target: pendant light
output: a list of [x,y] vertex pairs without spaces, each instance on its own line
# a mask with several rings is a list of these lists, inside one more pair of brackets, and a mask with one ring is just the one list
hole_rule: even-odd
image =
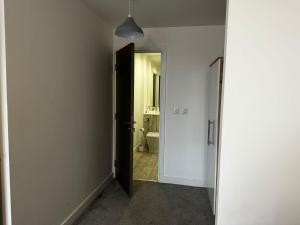
[[135,22],[133,17],[131,17],[131,0],[129,0],[129,12],[128,16],[123,23],[119,26],[117,28],[115,32],[116,35],[123,38],[133,39],[136,38],[140,38],[144,37],[144,35],[143,31]]

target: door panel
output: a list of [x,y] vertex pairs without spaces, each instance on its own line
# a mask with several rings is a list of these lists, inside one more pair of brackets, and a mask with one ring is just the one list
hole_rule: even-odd
[[220,121],[220,114],[222,94],[222,73],[223,61],[220,57],[210,68],[210,72],[208,82],[209,93],[208,118],[208,141],[207,139],[208,145],[208,180],[209,196],[212,206],[214,215],[216,210],[217,186],[218,161],[219,149],[219,143]]
[[134,95],[134,44],[132,43],[125,47],[120,50],[116,52],[116,161],[115,165],[116,169],[116,178],[119,183],[127,193],[130,197],[132,194],[133,170],[133,131]]

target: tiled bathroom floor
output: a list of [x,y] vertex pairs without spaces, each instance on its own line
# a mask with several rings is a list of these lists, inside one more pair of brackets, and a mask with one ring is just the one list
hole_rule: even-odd
[[133,166],[133,179],[136,180],[158,181],[158,154],[151,153],[147,152],[141,152],[135,151],[134,153]]

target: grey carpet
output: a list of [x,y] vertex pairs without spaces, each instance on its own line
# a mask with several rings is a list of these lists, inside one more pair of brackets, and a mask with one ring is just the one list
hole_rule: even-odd
[[134,189],[135,189],[135,193],[132,199],[129,199],[117,183],[115,180],[104,190],[102,197],[97,200],[79,219],[74,225],[214,225],[214,218],[212,214],[206,189],[176,185],[147,182],[135,182]]
[[114,180],[103,192],[101,197],[94,202],[73,225],[119,225],[120,218],[127,207],[128,207],[130,200],[126,194]]

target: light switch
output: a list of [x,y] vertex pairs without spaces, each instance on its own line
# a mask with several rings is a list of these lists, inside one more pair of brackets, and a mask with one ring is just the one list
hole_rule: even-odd
[[188,114],[188,108],[183,108],[181,113],[184,114]]
[[173,110],[173,114],[179,114],[180,113],[180,109],[178,107],[174,107]]

